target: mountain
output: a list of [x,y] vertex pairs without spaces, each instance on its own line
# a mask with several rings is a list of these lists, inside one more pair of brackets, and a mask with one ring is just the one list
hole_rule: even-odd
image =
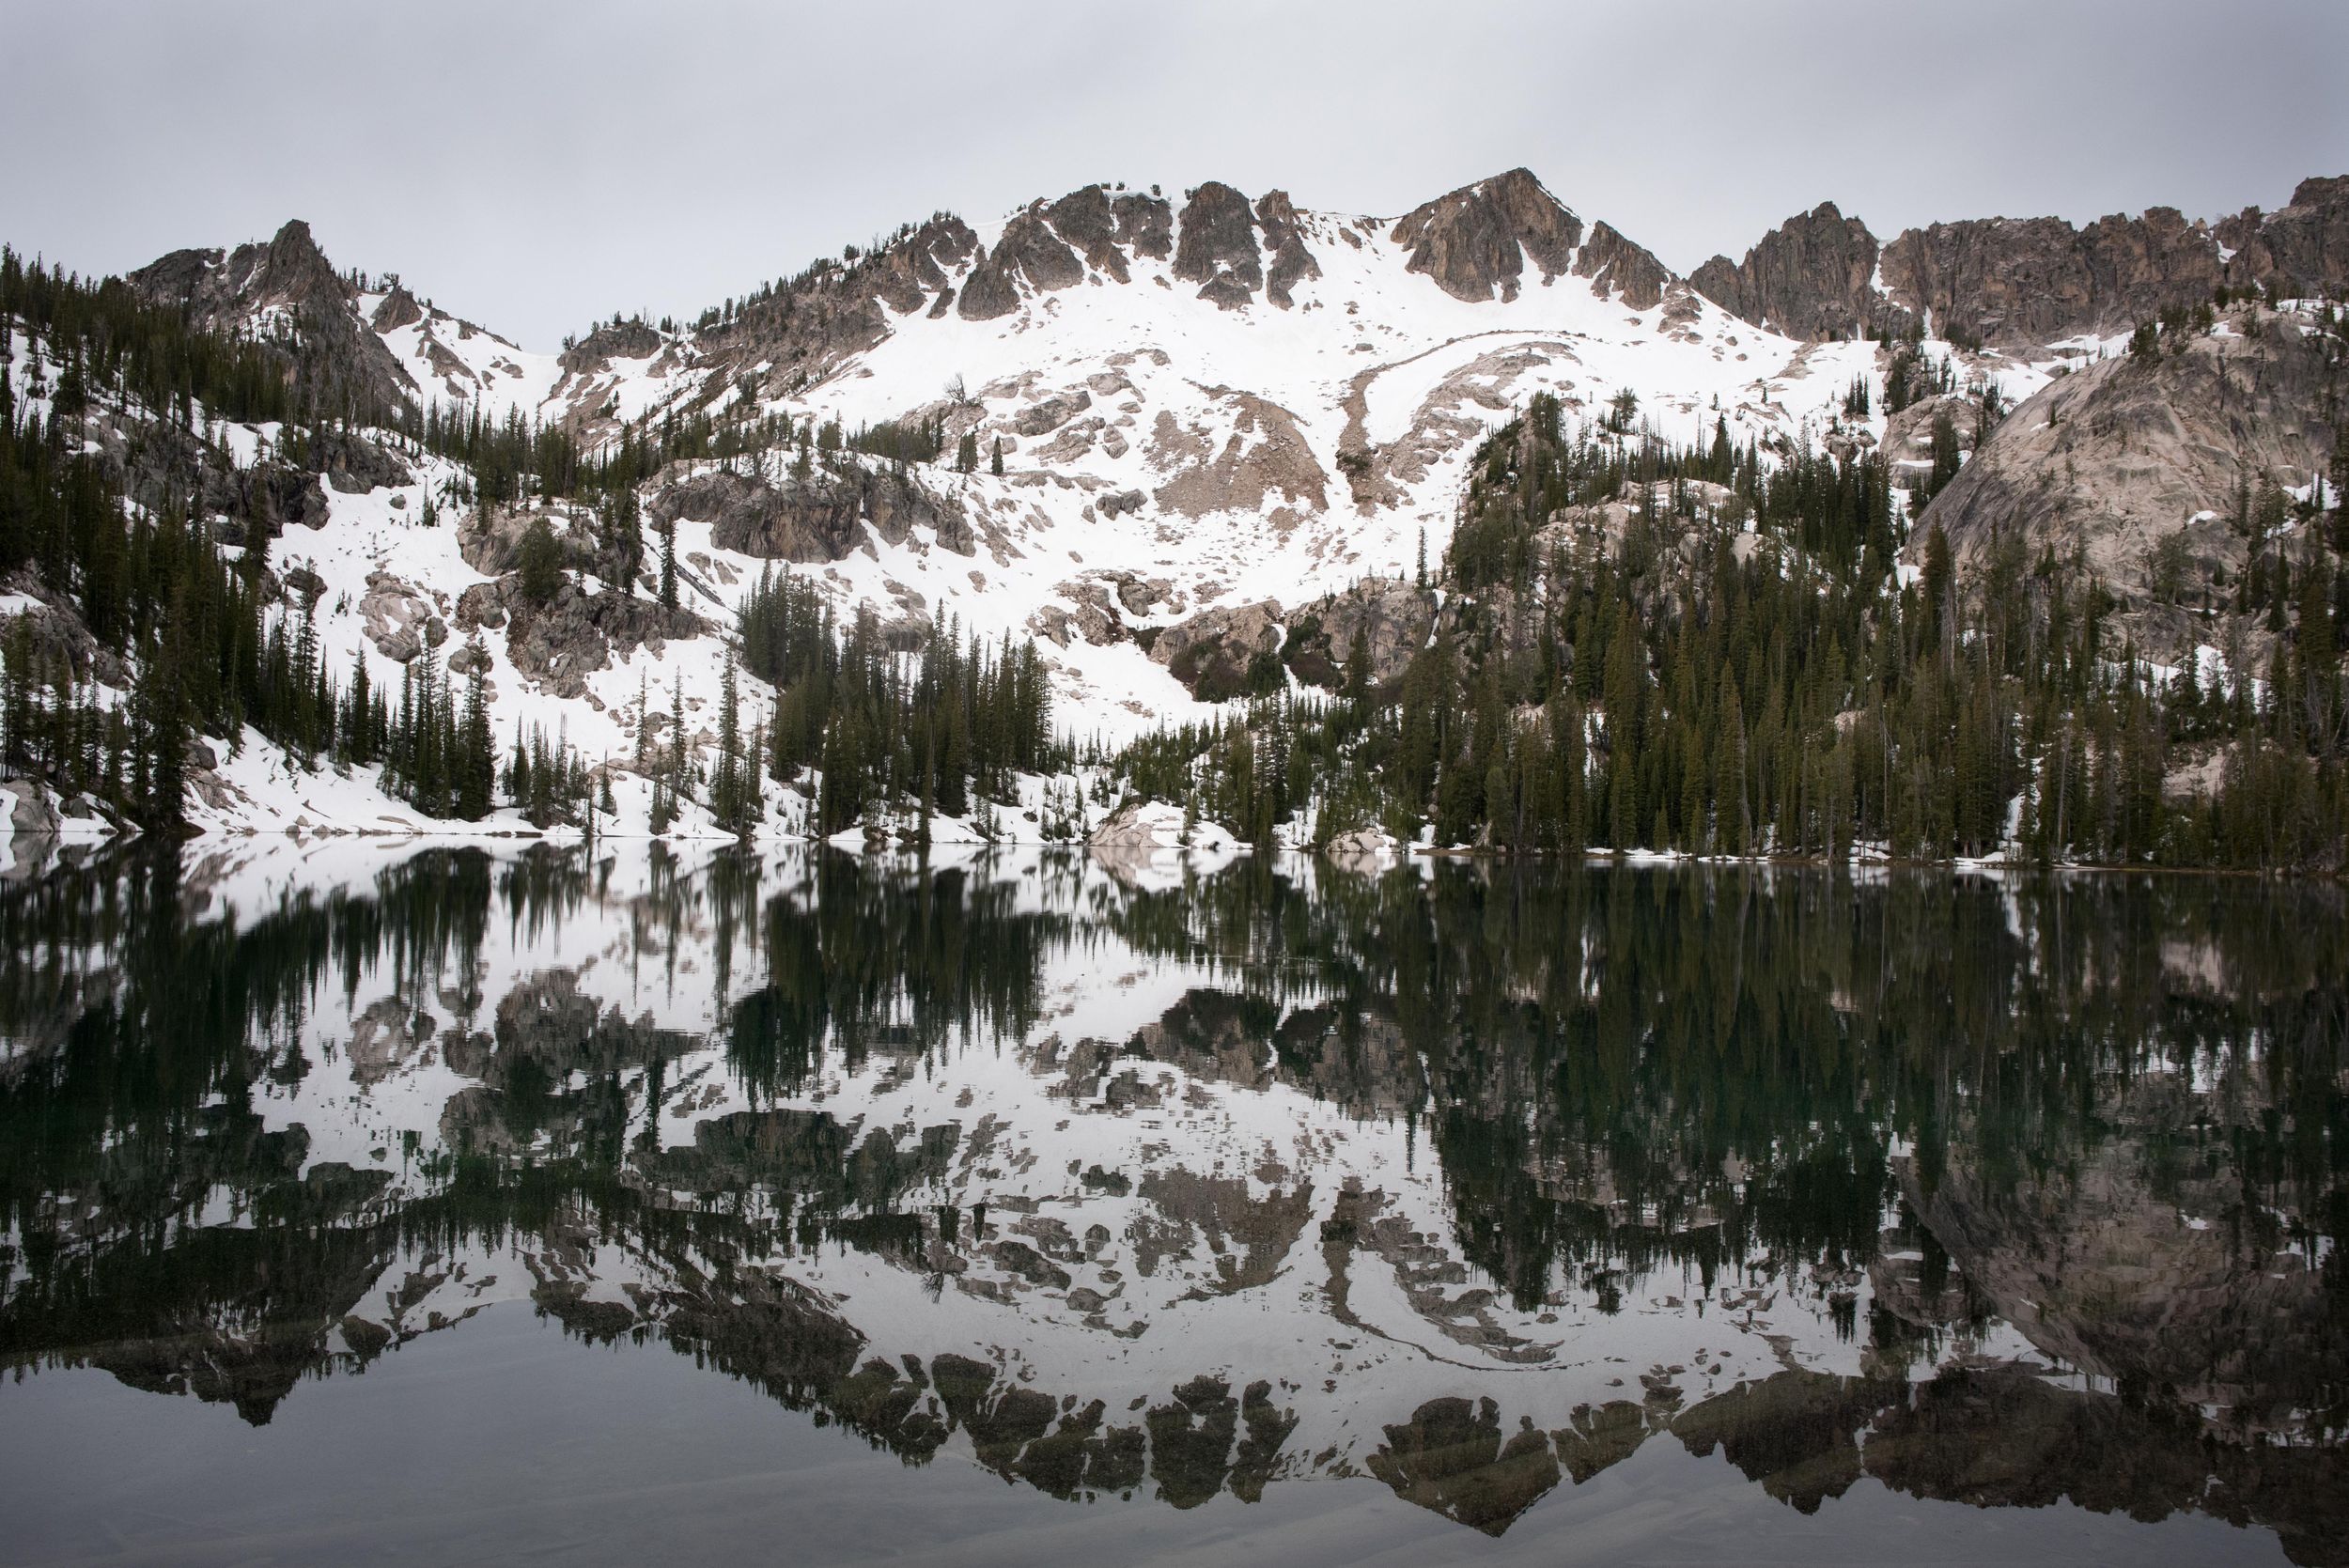
[[1691,287],[1732,312],[1803,337],[1854,336],[1919,319],[1943,338],[2026,348],[2053,346],[2070,338],[2123,333],[2164,310],[2206,303],[2217,287],[2261,290],[2296,298],[2336,297],[2349,287],[2349,178],[2302,180],[2286,208],[2266,215],[2254,206],[2217,223],[2189,222],[2170,207],[2104,217],[2080,229],[2059,218],[1968,220],[1906,230],[1886,242],[1828,201],[1770,231],[1736,264],[1718,255],[1690,275]]
[[[1486,438],[1540,396],[1606,449],[1750,452],[1757,473],[1813,455],[1885,460],[1925,493],[2012,410],[2084,394],[2057,382],[2114,355],[2139,321],[2209,303],[2215,289],[2308,300],[2349,287],[2349,180],[2304,180],[2286,209],[2191,224],[2166,208],[2076,228],[2057,219],[1938,224],[1883,241],[1828,202],[1684,280],[1608,223],[1578,213],[1521,168],[1450,192],[1392,219],[1325,212],[1212,181],[1181,194],[1093,185],[977,225],[944,211],[677,323],[614,318],[541,354],[440,310],[405,280],[337,270],[298,221],[265,243],[173,253],[124,280],[139,307],[230,344],[283,380],[265,417],[238,418],[165,389],[78,411],[100,468],[147,517],[179,508],[235,555],[258,539],[270,608],[315,670],[383,694],[453,654],[483,676],[489,731],[541,728],[614,796],[623,821],[655,807],[645,764],[655,735],[686,732],[685,754],[716,754],[723,639],[760,576],[785,565],[848,626],[862,607],[887,647],[933,644],[949,626],[994,649],[1033,637],[1060,736],[1117,746],[1171,724],[1221,722],[1230,700],[1316,667],[1334,679],[1362,606],[1392,666],[1424,616],[1376,584],[1439,572]],[[2118,582],[2143,575],[2155,540],[2250,470],[2303,495],[2328,456],[2332,415],[2307,403],[2296,380],[2293,439],[2156,450],[2162,507],[2125,515],[2097,567]],[[194,755],[196,824],[415,825],[360,774],[328,779],[230,733]],[[50,419],[59,380],[104,346],[24,323],[8,337],[11,408]],[[1943,505],[1955,541],[2031,515],[1984,471]],[[751,670],[742,724],[773,724],[783,692]],[[787,790],[760,804],[772,826],[800,831],[813,820]],[[47,578],[18,584],[40,617],[72,614]],[[522,557],[538,537],[551,578],[525,593]],[[1912,565],[1927,534],[1895,503]],[[1043,820],[1034,789],[1010,818]]]

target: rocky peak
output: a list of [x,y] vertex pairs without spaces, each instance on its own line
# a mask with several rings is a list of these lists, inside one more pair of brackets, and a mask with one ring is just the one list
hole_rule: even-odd
[[952,287],[946,270],[957,266],[977,249],[977,237],[960,218],[941,212],[895,242],[868,256],[851,279],[904,315],[921,308],[926,297],[945,295]]
[[1086,264],[1053,227],[1040,199],[1009,219],[994,249],[980,259],[964,287],[957,310],[967,319],[986,319],[1004,316],[1019,307],[1020,281],[1038,293],[1068,287],[1083,280]]
[[249,325],[254,315],[274,306],[326,311],[346,308],[355,298],[357,289],[333,268],[318,246],[306,222],[299,219],[288,221],[267,243],[248,242],[230,252],[194,249],[172,253],[128,276],[132,288],[150,300],[182,304],[214,326],[237,327]]
[[2230,283],[2277,287],[2279,291],[2303,296],[2349,290],[2349,177],[2319,177],[2301,180],[2287,207],[2263,218],[2256,207],[2217,225],[2217,240],[2235,253],[2226,265]]
[[1689,282],[1700,292],[1735,315],[1798,339],[1812,340],[1859,335],[1869,331],[1879,309],[1871,285],[1881,246],[1862,221],[1847,217],[1829,200],[1771,230],[1735,264],[1718,255],[1691,274]]
[[1644,310],[1661,303],[1666,287],[1673,281],[1672,273],[1657,258],[1602,221],[1595,224],[1587,242],[1576,254],[1572,271],[1576,276],[1590,278],[1595,290],[1617,295],[1628,307]]
[[1246,305],[1265,280],[1255,232],[1255,218],[1247,198],[1235,188],[1211,180],[1192,191],[1180,214],[1173,270],[1177,277],[1202,285],[1198,297],[1228,309]]
[[1080,252],[1088,265],[1121,284],[1130,279],[1127,257],[1120,246],[1115,212],[1107,191],[1097,183],[1067,194],[1046,209],[1046,216],[1058,235]]
[[2174,209],[2153,207],[2139,216],[2108,215],[2079,230],[2060,218],[1968,220],[1906,231],[1882,251],[1883,284],[1894,303],[1912,311],[1930,312],[1936,331],[2008,343],[2043,343],[2083,333],[2120,332],[2169,306],[2204,302],[2226,276],[2217,238],[2203,223],[2189,223]]
[[1530,256],[1546,283],[1566,272],[1583,235],[1580,219],[1550,194],[1528,170],[1518,168],[1450,193],[1414,210],[1396,222],[1390,238],[1410,248],[1409,270],[1428,273],[1447,293],[1467,301],[1516,298],[1526,259]]
[[1317,261],[1304,243],[1297,212],[1286,192],[1276,190],[1268,193],[1255,206],[1255,217],[1263,231],[1266,248],[1271,256],[1267,283],[1268,299],[1283,309],[1292,305],[1291,287],[1297,281],[1321,275]]
[[942,211],[845,266],[832,260],[817,263],[743,305],[736,320],[700,329],[696,338],[716,367],[739,370],[766,362],[781,373],[818,376],[841,358],[879,342],[890,330],[882,304],[904,316],[929,307],[933,313],[942,310],[955,290],[947,269],[958,267],[979,248],[976,235],[961,218]]
[[1012,216],[993,250],[982,256],[963,288],[957,309],[968,319],[990,319],[1017,310],[1023,290],[1038,292],[1066,287],[1083,280],[1089,269],[1121,285],[1131,280],[1131,256],[1165,257],[1172,248],[1173,220],[1170,205],[1159,197],[1136,193],[1112,194],[1099,183],[1081,188],[1050,203],[1039,199]]
[[427,314],[425,307],[404,286],[395,285],[380,303],[369,318],[370,328],[380,334],[397,331],[425,318]]
[[1120,194],[1112,204],[1116,222],[1118,242],[1137,255],[1163,260],[1173,252],[1173,211],[1170,204],[1159,195],[1135,193]]
[[644,359],[658,353],[663,342],[659,332],[638,318],[600,324],[558,356],[560,365],[568,373],[582,373],[608,365],[614,359]]
[[298,370],[322,394],[388,412],[413,396],[415,383],[356,312],[357,287],[334,269],[319,247],[305,221],[288,220],[267,243],[249,242],[225,253],[218,249],[176,251],[128,275],[131,287],[148,302],[179,306],[204,326],[234,333],[261,329],[264,336],[276,337],[287,328],[299,334],[299,349],[289,351]]

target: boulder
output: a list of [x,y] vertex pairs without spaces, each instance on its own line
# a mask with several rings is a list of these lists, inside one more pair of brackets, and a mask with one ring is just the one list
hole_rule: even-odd
[[385,657],[404,665],[424,651],[431,627],[439,622],[430,598],[388,571],[377,570],[368,575],[366,590],[358,606],[365,634]]
[[1012,429],[1019,436],[1032,438],[1044,435],[1061,427],[1092,405],[1090,392],[1080,389],[1073,392],[1047,397],[1020,411],[1012,420]]
[[477,629],[496,629],[506,625],[507,617],[500,582],[493,582],[474,584],[459,594],[455,613],[455,623],[459,631],[470,632]]
[[715,629],[688,609],[665,609],[656,601],[615,590],[588,594],[568,579],[543,606],[513,595],[505,596],[513,601],[512,620],[507,629],[507,652],[517,671],[557,697],[570,699],[586,695],[586,676],[608,666],[615,649],[624,654],[646,644],[702,635]]
[[1373,578],[1294,612],[1287,617],[1282,660],[1301,682],[1333,691],[1344,688],[1358,632],[1367,657],[1366,675],[1375,693],[1392,694],[1414,656],[1425,645],[1435,624],[1435,604],[1432,595],[1401,579]]
[[958,502],[935,494],[911,475],[844,460],[778,483],[723,471],[701,474],[661,489],[646,508],[654,524],[687,517],[709,522],[715,546],[761,558],[808,563],[839,560],[864,543],[863,529],[868,522],[886,542],[902,544],[918,525],[933,529],[941,548],[964,556],[975,552],[970,525]]
[[1183,845],[1185,815],[1181,808],[1163,801],[1150,800],[1128,802],[1101,822],[1088,838],[1088,845],[1097,849],[1131,853],[1180,848]]
[[1265,601],[1206,611],[1174,626],[1147,630],[1143,634],[1150,659],[1165,667],[1199,701],[1221,702],[1246,695],[1270,694],[1283,685],[1278,655],[1283,633],[1277,602]]

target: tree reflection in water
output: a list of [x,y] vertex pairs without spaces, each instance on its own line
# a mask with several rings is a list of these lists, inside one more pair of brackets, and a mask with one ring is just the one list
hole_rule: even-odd
[[8,1208],[0,1355],[21,1371],[81,1365],[266,1421],[303,1378],[346,1373],[503,1300],[526,1300],[582,1338],[661,1341],[917,1463],[947,1450],[1056,1497],[1148,1494],[1178,1508],[1318,1474],[1373,1474],[1405,1498],[1488,1533],[1659,1438],[1725,1459],[1776,1498],[1811,1512],[1866,1476],[1921,1498],[2213,1516],[2273,1528],[2299,1561],[2343,1561],[2349,1190],[2349,938],[2340,890],[2217,879],[1418,866],[1366,873],[1280,861],[1138,877],[1076,858],[894,865],[794,851],[681,861],[661,849],[346,851],[334,863],[260,848],[203,863],[117,857],[53,867],[0,892],[0,1189]]

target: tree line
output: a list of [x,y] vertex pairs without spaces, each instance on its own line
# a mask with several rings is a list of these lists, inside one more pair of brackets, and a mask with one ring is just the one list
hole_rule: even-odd
[[[2078,559],[1997,543],[1965,582],[1938,530],[1923,541],[1921,570],[1901,566],[1908,521],[1880,455],[1789,454],[1774,465],[1731,446],[1722,429],[1705,449],[1563,428],[1560,408],[1545,395],[1482,445],[1440,571],[1424,585],[1436,629],[1388,690],[1369,681],[1359,639],[1337,692],[1281,690],[1223,722],[1147,738],[1118,759],[1128,783],[1265,843],[1286,822],[1323,841],[1356,826],[1513,853],[1627,849],[1842,857],[1867,844],[1899,857],[1949,858],[2017,850],[2035,859],[2270,868],[2340,865],[2349,815],[2339,624],[2349,612],[2349,577],[2326,547],[2295,563],[2270,550],[2258,601],[2277,634],[2263,669],[2241,649],[2222,665],[2154,666],[2114,625],[2119,602]],[[2180,762],[2209,758],[2209,788],[2181,796],[2165,787]],[[1629,512],[1611,536],[1588,508],[1611,501]]]

